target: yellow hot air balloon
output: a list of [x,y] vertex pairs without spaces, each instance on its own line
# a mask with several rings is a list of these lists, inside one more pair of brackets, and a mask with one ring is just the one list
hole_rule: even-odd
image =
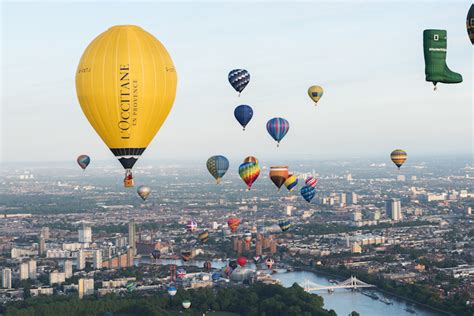
[[76,89],[79,102],[85,115],[95,130],[117,158],[126,170],[126,177],[124,183],[126,187],[133,186],[132,167],[164,123],[172,107],[175,98],[177,82],[177,75],[172,61],[166,49],[155,37],[138,26],[128,25],[120,25],[111,27],[92,41],[86,49],[82,56],[77,69],[76,78]]
[[320,86],[314,85],[310,87],[309,86],[308,93],[309,96],[315,103],[316,106],[318,101],[319,101],[323,94],[323,88]]

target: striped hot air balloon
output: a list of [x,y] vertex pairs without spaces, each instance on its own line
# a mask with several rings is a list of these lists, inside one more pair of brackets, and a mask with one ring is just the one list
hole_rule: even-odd
[[289,175],[289,177],[285,180],[284,184],[288,190],[289,191],[291,192],[295,188],[298,183],[298,177],[295,175]]
[[288,166],[271,166],[270,169],[269,176],[271,180],[276,186],[279,190],[289,176],[288,171]]
[[207,230],[202,232],[198,235],[198,240],[202,242],[202,243],[206,243],[207,242],[209,238],[209,234]]
[[192,251],[185,250],[187,251],[182,251],[181,253],[181,257],[184,262],[186,262],[190,260],[191,258],[192,260]]
[[249,156],[245,158],[243,162],[245,163],[250,162],[257,164],[259,164],[259,162],[257,158],[253,156]]
[[187,221],[186,228],[189,232],[194,232],[197,228],[197,222],[195,220],[191,219]]
[[318,182],[318,179],[312,176],[310,176],[306,178],[305,183],[305,184],[314,188],[315,188]]
[[230,217],[227,222],[228,226],[233,234],[234,233],[237,231],[237,230],[240,224],[240,219],[239,219],[235,217]]
[[280,142],[285,136],[289,130],[289,123],[286,119],[278,117],[274,118],[273,118],[268,121],[266,127],[268,132],[277,143],[277,147],[278,147]]
[[399,149],[395,149],[397,150],[392,151],[390,156],[392,161],[398,168],[399,170],[404,163],[407,159],[407,153],[403,150]]
[[239,170],[238,171],[240,176],[247,186],[247,189],[250,190],[254,182],[255,182],[258,177],[260,173],[260,168],[258,163],[250,162],[244,162],[239,166]]
[[215,155],[217,156],[213,156],[208,159],[206,165],[209,172],[216,180],[216,183],[219,184],[221,180],[221,179],[225,174],[227,171],[229,167],[229,162],[227,158],[221,155]]
[[291,221],[288,219],[282,219],[284,220],[280,220],[278,226],[279,224],[279,226],[282,231],[282,232],[286,232],[291,226]]

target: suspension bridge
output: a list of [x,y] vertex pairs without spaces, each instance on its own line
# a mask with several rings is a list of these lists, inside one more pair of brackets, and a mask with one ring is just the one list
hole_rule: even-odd
[[350,278],[342,282],[337,283],[332,285],[322,285],[314,283],[306,279],[300,284],[306,292],[310,292],[320,290],[324,290],[333,291],[336,289],[349,289],[368,288],[372,288],[376,286],[369,284],[359,280],[355,276],[351,276]]

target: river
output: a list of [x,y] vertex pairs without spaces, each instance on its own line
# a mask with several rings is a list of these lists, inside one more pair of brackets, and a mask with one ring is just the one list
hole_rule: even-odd
[[[387,302],[392,302],[390,305],[367,296],[358,291],[354,291],[342,289],[337,289],[335,292],[330,294],[326,291],[319,291],[313,292],[324,298],[324,307],[327,309],[333,309],[339,315],[344,316],[355,310],[362,316],[378,316],[383,315],[412,316],[416,315],[423,316],[437,316],[444,315],[431,310],[388,295],[385,295],[378,291],[370,290],[366,292],[374,293],[380,298],[385,298]],[[294,272],[276,273],[271,276],[281,282],[283,286],[287,287],[291,286],[294,282],[303,283],[306,279],[311,282],[323,285],[330,285],[329,277],[321,274],[317,274],[313,272],[299,271]],[[152,263],[161,265],[174,264],[181,266],[193,266],[202,267],[205,261],[194,261],[184,262],[181,260],[151,260],[145,257],[138,260],[137,264],[144,263]],[[226,261],[212,261],[212,268],[221,268],[226,265]],[[248,263],[246,267],[255,268],[254,263]]]

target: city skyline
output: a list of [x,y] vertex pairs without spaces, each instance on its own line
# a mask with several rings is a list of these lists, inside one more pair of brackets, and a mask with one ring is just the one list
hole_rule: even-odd
[[[341,3],[333,4],[319,3],[317,16],[302,3],[291,5],[280,3],[269,6],[262,4],[200,4],[199,13],[195,4],[142,3],[131,11],[131,3],[120,3],[111,8],[105,3],[63,4],[59,3],[25,4],[4,3],[2,9],[3,44],[2,55],[2,99],[1,162],[42,161],[68,161],[83,153],[91,155],[93,161],[113,161],[113,156],[86,120],[77,101],[74,84],[74,74],[82,52],[92,39],[112,25],[128,23],[140,25],[158,38],[170,52],[178,72],[177,99],[168,119],[141,159],[145,161],[183,159],[201,160],[215,154],[222,154],[235,159],[251,154],[260,157],[278,157],[284,160],[303,158],[312,159],[349,158],[388,155],[394,148],[404,148],[411,161],[415,156],[472,154],[472,57],[464,26],[466,6],[463,2],[443,2],[434,4],[410,4],[410,11],[403,8],[409,4],[374,4],[367,10],[356,4]],[[432,85],[424,80],[422,42],[422,29],[432,27],[448,29],[448,66],[462,73],[465,82],[458,85],[440,85],[437,91],[433,93]],[[290,131],[278,149],[265,129],[266,120],[275,116],[285,116],[290,122]],[[246,68],[252,73],[250,83],[239,99],[227,81],[228,70],[241,67]],[[244,133],[233,117],[233,108],[240,104],[251,104],[256,114]],[[306,89],[313,84],[321,84],[326,92],[316,108],[307,96]],[[335,35],[349,26],[364,37],[342,38]],[[397,21],[403,17],[404,23],[383,24],[385,32],[373,32],[373,28],[387,20]],[[30,75],[30,69],[36,69],[41,65],[41,81]],[[263,25],[258,18],[263,15],[269,17]],[[89,16],[89,23],[83,24],[83,15]],[[216,32],[218,24],[229,26]],[[31,29],[30,24],[41,26]]]

